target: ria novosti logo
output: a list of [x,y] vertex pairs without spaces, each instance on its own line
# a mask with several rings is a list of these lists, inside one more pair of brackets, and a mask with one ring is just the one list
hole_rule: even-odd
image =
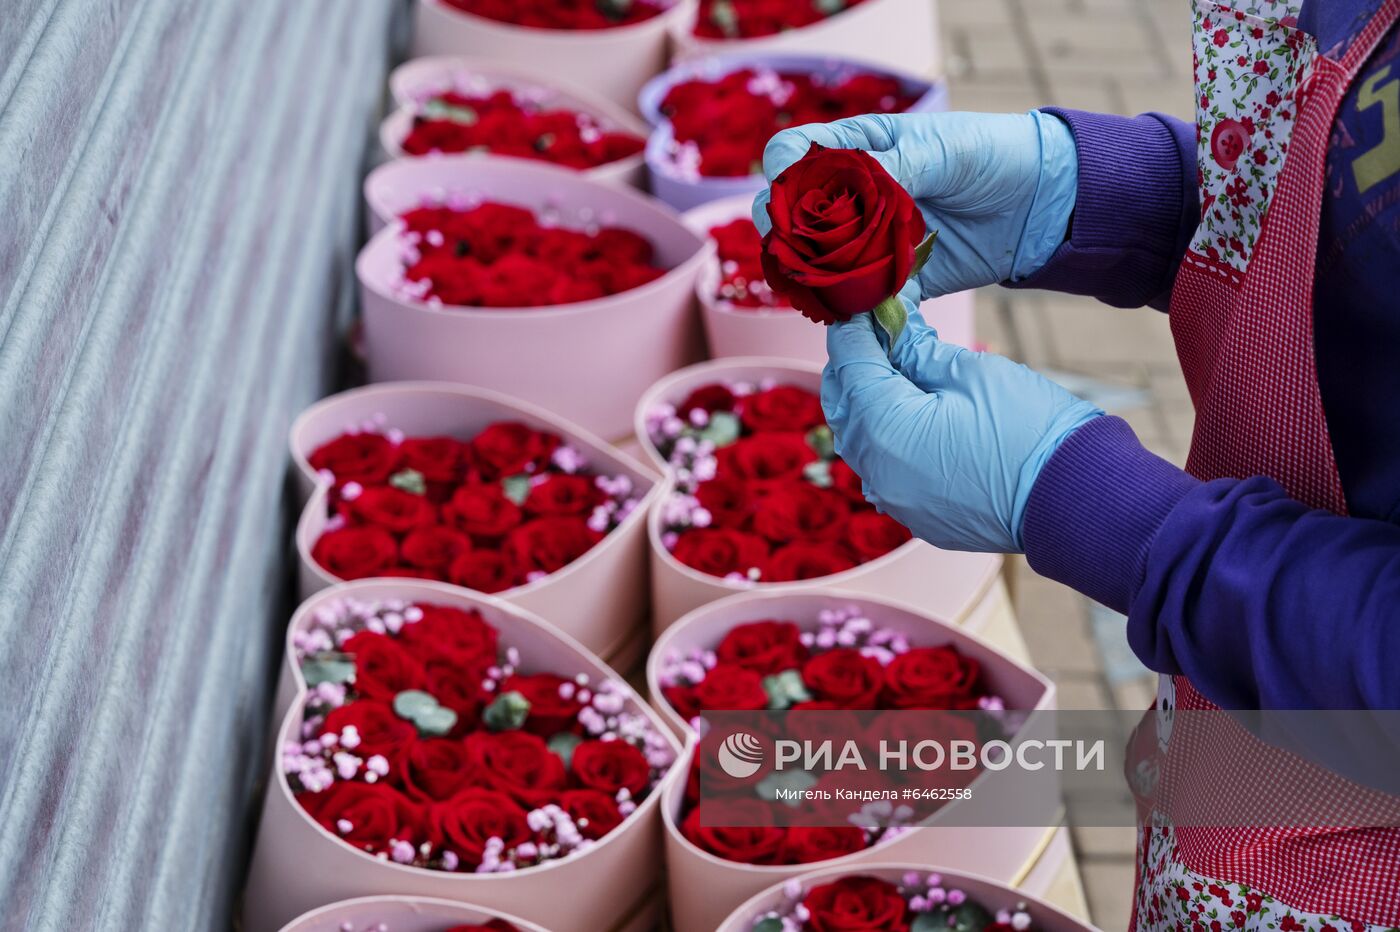
[[718,749],[717,756],[722,770],[730,777],[736,779],[747,779],[757,773],[764,761],[764,746],[757,737],[747,732],[736,732],[726,737]]

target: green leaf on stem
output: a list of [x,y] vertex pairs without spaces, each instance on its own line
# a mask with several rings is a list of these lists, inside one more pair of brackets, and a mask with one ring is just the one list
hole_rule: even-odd
[[935,230],[916,248],[914,265],[911,277],[918,275],[927,264],[931,257],[938,234]]
[[897,295],[883,300],[872,312],[876,322],[885,332],[889,338],[889,346],[891,351],[907,323],[908,314],[904,304]]

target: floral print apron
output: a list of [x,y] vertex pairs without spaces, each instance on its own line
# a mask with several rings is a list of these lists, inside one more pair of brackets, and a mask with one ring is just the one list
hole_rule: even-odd
[[[1317,378],[1313,341],[1313,281],[1328,147],[1337,107],[1374,48],[1400,14],[1400,0],[1377,0],[1375,14],[1344,47],[1324,50],[1296,25],[1302,0],[1196,0],[1194,39],[1199,177],[1202,217],[1179,271],[1171,303],[1171,326],[1198,418],[1187,468],[1198,478],[1270,476],[1305,504],[1345,514],[1346,503],[1330,441]],[[1306,764],[1255,739],[1241,727],[1228,743],[1194,744],[1178,725],[1177,711],[1215,709],[1185,678],[1162,678],[1157,705],[1140,730],[1129,780],[1140,803],[1138,879],[1132,927],[1139,932],[1378,932],[1400,928],[1400,830],[1267,827],[1177,827],[1162,816],[1164,795],[1190,793],[1228,781],[1229,792],[1265,794],[1275,791]],[[1222,766],[1229,768],[1230,780],[1210,782]]]

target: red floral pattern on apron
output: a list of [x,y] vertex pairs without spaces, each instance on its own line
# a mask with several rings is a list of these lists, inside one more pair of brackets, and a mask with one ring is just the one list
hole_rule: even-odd
[[[1269,476],[1307,505],[1346,514],[1346,503],[1322,407],[1313,346],[1313,285],[1328,145],[1338,105],[1376,45],[1400,15],[1400,0],[1388,0],[1336,59],[1319,53],[1314,39],[1295,27],[1301,0],[1219,3],[1197,0],[1194,39],[1202,219],[1178,274],[1171,305],[1171,326],[1198,419],[1186,469],[1200,479]],[[1203,746],[1173,727],[1176,710],[1216,709],[1183,678],[1163,678],[1156,709],[1144,723],[1129,780],[1143,805],[1133,929],[1139,932],[1218,932],[1235,929],[1281,932],[1378,932],[1400,928],[1400,830],[1263,827],[1173,827],[1151,803],[1165,793],[1221,791],[1210,782],[1211,767],[1228,760],[1230,793],[1267,794],[1287,785],[1304,762],[1256,740],[1241,728],[1229,742]]]

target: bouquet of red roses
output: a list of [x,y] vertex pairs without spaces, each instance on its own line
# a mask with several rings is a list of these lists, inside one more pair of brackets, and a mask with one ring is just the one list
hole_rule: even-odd
[[566,30],[594,30],[629,25],[651,19],[664,11],[666,5],[650,0],[444,0],[451,6],[463,11],[497,21],[536,28]]
[[660,403],[646,413],[646,430],[651,443],[668,462],[676,479],[675,491],[661,504],[662,545],[681,563],[710,576],[752,582],[788,582],[836,574],[885,555],[912,539],[910,532],[864,500],[859,477],[836,455],[818,396],[796,386],[775,384],[715,383],[698,388],[678,405]]
[[646,142],[639,136],[609,128],[591,115],[566,109],[546,107],[526,96],[506,89],[472,94],[450,89],[416,104],[411,126],[399,145],[405,154],[416,156],[474,151],[549,162],[581,170],[592,168],[638,154]]
[[312,551],[312,558],[329,573],[346,580],[375,576],[417,577],[448,582],[491,594],[534,582],[580,558],[622,522],[638,505],[630,477],[593,475],[582,452],[556,434],[515,422],[495,422],[466,442],[450,436],[408,437],[375,419],[320,446],[307,459],[331,486],[328,501],[331,518]]
[[[983,684],[980,665],[950,645],[927,647],[910,645],[906,637],[894,629],[878,626],[859,608],[822,610],[816,631],[802,631],[794,621],[765,620],[733,626],[714,650],[696,650],[663,658],[657,676],[663,698],[696,728],[695,718],[703,711],[963,710],[1002,711],[1005,703]],[[732,828],[708,826],[702,821],[699,782],[701,755],[695,755],[679,831],[696,847],[727,860],[751,864],[795,864],[816,862],[854,853],[907,831],[896,812],[860,812],[855,824]],[[761,812],[759,797],[742,798],[752,788],[741,785],[718,803],[724,808],[749,805]],[[961,727],[969,741],[978,739],[974,721],[939,722],[944,727]]]
[[396,294],[405,300],[422,301],[436,307],[530,308],[590,301],[631,290],[660,278],[667,271],[655,265],[653,243],[628,229],[600,226],[572,230],[522,207],[497,202],[454,199],[443,205],[427,204],[400,216],[399,242],[403,276],[392,284]]
[[907,91],[899,78],[851,69],[830,73],[779,72],[770,68],[747,67],[713,79],[698,77],[674,85],[661,101],[660,112],[670,121],[672,134],[671,169],[683,178],[748,176],[761,173],[764,148],[773,135],[787,127],[813,123],[824,123],[864,113],[897,113],[909,109],[921,96]]
[[719,39],[753,38],[771,35],[813,24],[845,10],[859,5],[865,0],[700,0],[699,10],[694,29],[695,36]]
[[396,600],[366,603],[345,597],[318,609],[309,626],[293,635],[296,659],[308,688],[300,735],[283,747],[280,766],[296,799],[308,815],[345,844],[395,863],[439,871],[488,873],[517,870],[580,854],[619,826],[658,785],[674,760],[670,743],[629,700],[629,690],[620,681],[532,669],[516,648],[500,644],[497,630],[474,610]]
[[946,882],[941,874],[910,870],[903,873],[897,882],[874,875],[849,875],[810,884],[805,890],[801,881],[793,880],[784,885],[781,904],[752,919],[751,932],[921,932],[946,929],[967,932],[1034,932],[1035,927],[1025,903],[993,911],[955,885]]

